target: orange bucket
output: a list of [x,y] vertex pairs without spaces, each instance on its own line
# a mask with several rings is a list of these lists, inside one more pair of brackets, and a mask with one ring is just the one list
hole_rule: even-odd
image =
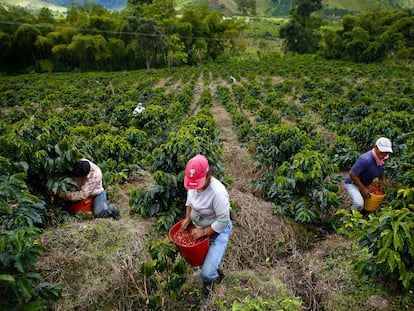
[[181,226],[182,220],[181,220],[172,227],[169,231],[169,237],[171,241],[175,244],[180,253],[186,260],[190,265],[195,266],[202,266],[208,251],[210,237],[208,236],[197,243],[191,246],[185,246],[174,240],[174,236],[176,232],[180,230]]
[[378,209],[383,201],[385,197],[385,193],[384,195],[378,195],[371,193],[370,192],[370,197],[364,200],[364,209],[367,211],[372,212]]
[[85,214],[89,212],[93,212],[93,197],[89,197],[85,199],[77,202],[73,204],[69,205],[63,208],[66,210],[66,211],[72,214],[77,214],[75,213],[81,212]]

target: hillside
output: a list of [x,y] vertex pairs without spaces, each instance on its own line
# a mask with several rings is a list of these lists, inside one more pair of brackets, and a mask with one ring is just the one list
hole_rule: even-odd
[[[346,13],[356,13],[369,10],[383,10],[410,9],[414,9],[414,0],[325,0],[323,3],[323,13],[330,14],[342,15]],[[261,16],[288,16],[292,0],[256,0],[256,13]],[[48,7],[54,11],[64,12],[66,7],[70,6],[73,0],[36,0],[32,1],[24,0],[3,0],[2,2],[29,8],[36,9],[42,7]],[[237,0],[209,0],[209,5],[222,11],[228,15],[241,14],[239,9]],[[125,8],[126,0],[95,0],[95,2],[107,8],[117,10]],[[181,12],[187,7],[198,4],[205,3],[205,0],[176,0],[174,3],[177,11]],[[83,1],[76,1],[79,3],[83,3]]]
[[[214,293],[214,310],[226,311],[233,310],[230,305],[252,299],[302,301],[303,308],[286,308],[282,310],[368,311],[377,310],[397,311],[414,309],[414,297],[408,290],[389,280],[378,277],[359,279],[352,263],[360,255],[354,241],[345,235],[337,234],[332,226],[339,220],[334,211],[350,206],[342,190],[337,193],[344,199],[339,207],[328,205],[329,223],[302,224],[282,214],[282,205],[264,198],[264,191],[257,188],[253,182],[266,175],[266,168],[287,155],[328,154],[332,162],[318,162],[319,171],[331,167],[336,155],[342,155],[343,166],[349,167],[351,152],[342,153],[351,143],[351,137],[363,151],[379,133],[392,137],[395,148],[394,161],[412,158],[413,142],[413,76],[412,63],[356,64],[348,62],[326,61],[316,57],[287,55],[279,58],[228,62],[145,71],[32,74],[0,77],[4,134],[2,139],[3,153],[14,162],[26,159],[37,173],[47,163],[58,163],[72,154],[72,142],[86,154],[98,161],[105,169],[109,199],[121,209],[121,220],[65,218],[54,201],[47,206],[49,224],[36,241],[45,248],[36,269],[48,282],[62,284],[62,296],[58,303],[51,305],[50,310],[197,310],[200,297],[199,267],[191,267],[185,273],[185,284],[170,295],[163,290],[169,276],[163,271],[149,277],[143,273],[141,264],[154,262],[151,251],[168,244],[166,231],[156,227],[160,217],[139,215],[131,202],[134,190],[150,190],[162,171],[152,172],[159,165],[175,166],[182,172],[188,151],[199,147],[211,153],[223,167],[231,198],[237,203],[237,219],[223,264],[226,276]],[[142,98],[147,110],[139,119],[132,119],[132,110]],[[321,181],[304,172],[310,189],[314,194]],[[151,297],[160,297],[159,308],[151,307],[148,302]],[[175,222],[181,216],[171,209],[170,213]],[[180,186],[170,174],[173,187],[179,191]],[[30,177],[39,183],[47,177],[38,180],[39,173]],[[293,198],[286,193],[283,197],[284,203]],[[385,220],[382,208],[376,216]],[[248,134],[257,136],[248,141],[244,140]],[[158,192],[162,202],[167,192]],[[231,74],[238,80],[233,83],[228,79]],[[394,162],[394,167],[400,171],[400,162]],[[167,167],[162,170],[169,173],[174,170]],[[261,179],[262,187],[267,180]]]

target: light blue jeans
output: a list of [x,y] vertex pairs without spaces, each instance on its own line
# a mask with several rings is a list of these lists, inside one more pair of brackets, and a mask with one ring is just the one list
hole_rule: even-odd
[[351,209],[354,210],[360,211],[363,209],[364,205],[364,199],[358,187],[354,184],[344,183],[344,187],[348,193],[351,198],[352,202]]
[[112,209],[111,205],[108,205],[107,196],[105,189],[104,191],[94,197],[93,206],[94,217],[101,218],[110,217]]
[[220,266],[229,242],[230,234],[233,227],[231,221],[226,229],[221,232],[221,233],[217,235],[213,242],[211,243],[200,273],[200,279],[205,282],[213,282],[217,279],[218,275],[218,269]]

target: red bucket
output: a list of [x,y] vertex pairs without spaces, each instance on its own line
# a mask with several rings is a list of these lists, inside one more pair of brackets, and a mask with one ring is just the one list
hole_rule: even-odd
[[174,236],[176,232],[180,230],[181,226],[182,220],[181,220],[172,227],[169,231],[169,238],[173,241],[180,253],[186,260],[190,264],[193,266],[202,266],[208,251],[210,237],[208,236],[195,244],[190,246],[186,246],[181,244],[174,240]]
[[85,199],[70,205],[64,207],[64,209],[68,212],[72,214],[75,214],[79,212],[86,214],[89,212],[93,212],[93,197],[89,197]]

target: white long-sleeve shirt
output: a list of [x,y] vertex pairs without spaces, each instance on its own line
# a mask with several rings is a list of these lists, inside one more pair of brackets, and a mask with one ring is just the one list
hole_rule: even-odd
[[230,221],[230,204],[229,195],[224,185],[218,180],[211,175],[210,184],[203,192],[199,193],[195,190],[188,190],[186,205],[191,207],[190,218],[196,227],[206,227],[211,225],[211,227],[215,232],[220,233],[227,227]]

